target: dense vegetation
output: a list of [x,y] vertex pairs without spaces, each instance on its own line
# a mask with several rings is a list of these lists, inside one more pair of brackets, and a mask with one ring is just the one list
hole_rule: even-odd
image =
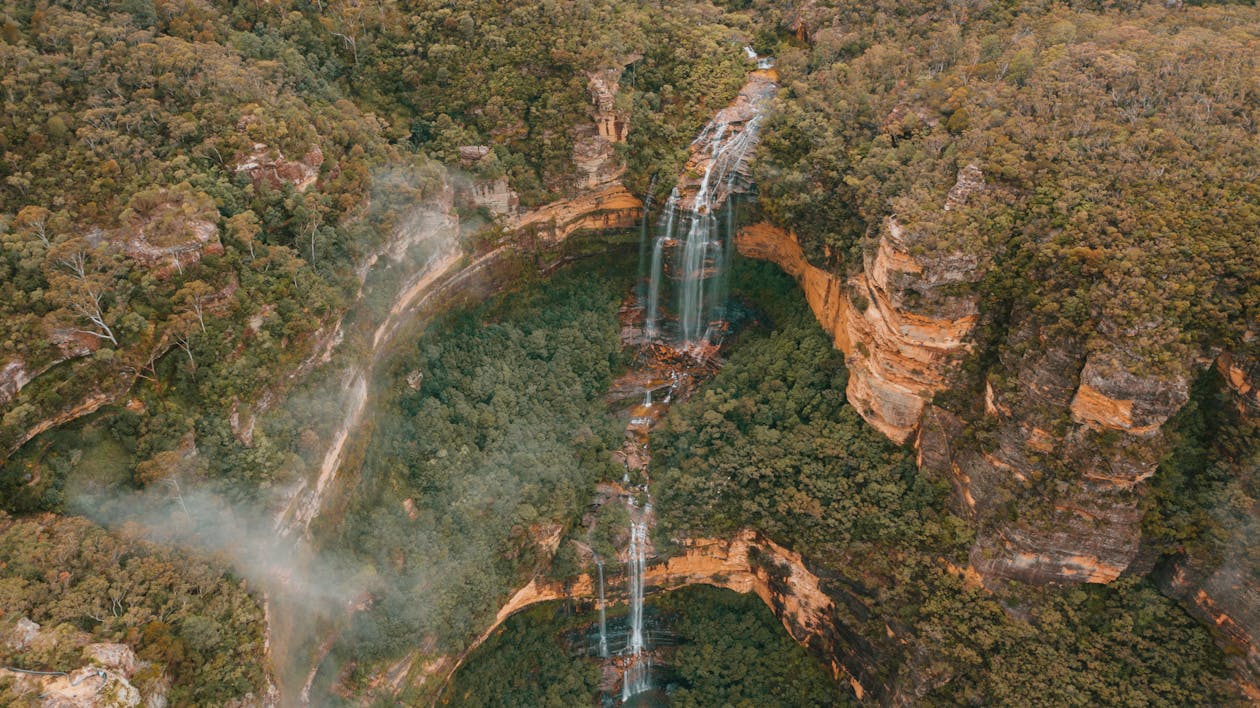
[[705,586],[694,586],[653,598],[651,605],[659,611],[666,626],[680,638],[669,659],[673,678],[677,683],[670,691],[672,705],[692,707],[713,706],[822,706],[838,704],[837,686],[823,665],[792,640],[781,624],[758,597]]
[[[623,154],[641,191],[653,172],[677,173],[690,134],[738,88],[744,69],[738,37],[750,22],[699,2],[666,9],[607,2],[554,3],[544,11],[503,3],[402,1],[241,3],[134,0],[94,3],[7,1],[0,6],[0,65],[5,68],[0,174],[0,375],[24,388],[17,394],[1,391],[0,460],[48,420],[73,410],[118,401],[134,383],[153,382],[161,403],[118,414],[139,438],[134,465],[171,451],[187,432],[222,465],[212,473],[237,496],[248,498],[306,472],[311,462],[303,440],[328,426],[306,412],[261,422],[255,441],[243,445],[228,422],[289,385],[287,377],[326,338],[359,293],[360,271],[396,231],[406,228],[417,206],[444,199],[443,186],[463,180],[445,172],[459,145],[484,142],[495,152],[478,167],[489,177],[505,174],[531,205],[571,192],[574,136],[591,125],[587,73],[628,64],[616,109],[636,126]],[[30,488],[19,508],[57,509],[62,501],[53,488]],[[29,467],[9,465],[1,476],[15,490],[30,478]]]
[[693,400],[672,409],[664,425],[653,434],[654,491],[660,500],[661,520],[669,531],[697,536],[698,531],[729,533],[750,524],[798,550],[824,556],[877,544],[904,547],[927,545],[944,552],[966,538],[962,520],[944,513],[944,489],[925,480],[917,471],[911,451],[897,448],[869,426],[846,403],[844,358],[814,321],[794,283],[773,266],[740,261],[735,277],[741,295],[764,310],[769,320],[761,330],[747,334],[714,379]]
[[[260,59],[239,48],[245,34],[224,31],[219,14],[208,4],[155,14],[150,3],[116,3],[136,12],[108,12],[108,8],[7,2],[3,9],[4,41],[0,46],[7,86],[0,141],[5,149],[0,227],[0,330],[5,366],[18,366],[35,379],[6,407],[0,427],[0,458],[38,423],[82,403],[116,400],[135,381],[152,382],[159,393],[153,405],[118,414],[137,442],[140,463],[173,449],[182,436],[198,428],[201,445],[214,447],[216,435],[227,440],[223,457],[246,456],[226,431],[229,408],[253,401],[305,358],[320,332],[344,310],[357,284],[352,272],[414,208],[441,188],[442,167],[415,153],[390,145],[382,122],[359,110],[330,84],[303,80],[300,54],[287,64]],[[291,180],[241,169],[258,144],[265,160],[307,160],[319,186],[298,192]],[[254,464],[229,472],[253,489],[278,477],[281,456],[262,435]],[[32,499],[27,506],[57,508],[59,498]],[[25,476],[11,467],[8,482]],[[388,165],[387,180],[373,174]]]
[[629,282],[610,261],[569,271],[431,325],[414,348],[398,357],[387,376],[394,382],[385,400],[379,401],[372,441],[337,544],[376,568],[380,581],[372,611],[361,617],[345,641],[346,656],[362,661],[398,655],[415,646],[419,638],[438,650],[458,649],[487,624],[507,592],[538,566],[543,543],[571,527],[592,495],[594,482],[619,476],[609,453],[620,444],[621,429],[605,410],[604,393],[620,361],[620,338],[616,313]]
[[[650,598],[646,611],[670,629],[672,640],[661,652],[666,666],[657,673],[672,706],[821,706],[837,704],[837,686],[820,663],[789,638],[780,623],[756,595],[744,595],[706,586],[694,586]],[[571,706],[596,704],[601,675],[597,658],[585,657],[597,620],[594,612],[572,613],[565,604],[550,603],[534,606],[508,619],[472,654],[454,677],[443,697],[445,705],[478,706]]]
[[555,707],[595,705],[602,674],[598,661],[583,657],[586,641],[572,642],[574,630],[584,626],[587,630],[595,618],[590,614],[575,615],[571,612],[560,612],[564,604],[544,603],[526,609],[505,621],[467,660],[452,678],[442,697],[442,704],[456,706],[512,706],[521,705]]
[[[1242,334],[1260,321],[1260,242],[1250,236],[1260,227],[1257,141],[1254,69],[1260,59],[1260,18],[1252,7],[1140,3],[984,3],[962,7],[923,3],[830,1],[797,4],[757,3],[808,38],[808,45],[782,49],[779,67],[786,87],[774,126],[768,130],[760,171],[765,211],[784,226],[795,228],[817,257],[827,248],[856,265],[863,235],[879,229],[885,216],[895,213],[923,254],[967,253],[978,258],[986,278],[977,286],[987,311],[1027,313],[1055,336],[1078,336],[1134,373],[1174,376],[1188,369],[1190,353],[1208,346],[1250,349]],[[959,170],[970,163],[979,166],[991,188],[952,214],[939,209]]]
[[[0,513],[0,633],[9,633],[18,619],[25,618],[40,624],[42,639],[19,651],[8,641],[0,643],[0,664],[34,670],[68,671],[86,664],[81,648],[90,641],[127,643],[148,666],[141,667],[132,681],[145,696],[160,693],[163,683],[170,683],[166,698],[172,705],[223,705],[251,694],[257,698],[265,693],[264,621],[261,611],[242,583],[219,564],[172,551],[136,538],[109,534],[82,518],[42,516],[19,520]],[[0,701],[16,700],[0,691]]]
[[1260,424],[1240,411],[1216,369],[1205,372],[1192,388],[1190,402],[1166,425],[1173,446],[1154,475],[1150,491],[1144,501],[1143,540],[1165,557],[1189,557],[1213,569],[1224,564],[1243,569],[1253,582],[1260,582],[1260,546],[1250,541],[1254,528],[1255,499],[1260,499]]
[[[808,313],[792,280],[767,265],[744,266],[736,271],[736,292],[761,304],[768,326],[746,334],[719,373],[692,401],[675,407],[653,438],[653,482],[663,534],[714,535],[752,526],[789,545],[817,565],[828,586],[863,609],[837,601],[837,622],[857,630],[870,642],[881,680],[890,681],[909,668],[928,698],[948,702],[1010,703],[1038,695],[1050,703],[1218,703],[1231,697],[1224,661],[1209,632],[1147,582],[1129,579],[1101,587],[1035,589],[1018,585],[996,594],[984,592],[956,568],[965,566],[971,531],[965,521],[946,512],[945,489],[919,475],[910,451],[897,448],[875,433],[845,404],[843,364],[830,351],[830,341]],[[910,647],[885,639],[888,632],[909,637]]]

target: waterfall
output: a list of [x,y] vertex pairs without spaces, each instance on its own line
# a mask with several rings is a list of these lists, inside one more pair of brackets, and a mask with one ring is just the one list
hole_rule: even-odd
[[598,570],[599,610],[599,654],[601,658],[609,658],[607,638],[606,610],[605,595],[604,568],[602,559],[597,558],[596,562]]
[[[670,305],[679,325],[677,342],[684,347],[709,343],[713,335],[711,324],[724,319],[727,296],[727,280],[732,252],[734,213],[729,195],[737,189],[736,181],[750,151],[756,144],[761,115],[755,111],[751,114],[723,111],[708,124],[692,144],[693,163],[701,161],[704,169],[698,181],[685,176],[674,189],[658,221],[649,267],[646,327],[647,336],[654,339],[661,335],[662,287],[666,276],[675,283]],[[671,253],[669,273],[665,268],[667,249]],[[717,217],[725,203],[725,219]],[[647,248],[644,242],[640,253],[646,258]]]
[[647,312],[646,317],[646,333],[648,337],[655,338],[660,334],[658,326],[661,284],[663,273],[663,252],[667,241],[671,239],[676,219],[679,194],[676,186],[668,198],[662,219],[663,225],[663,231],[658,235],[653,244],[650,268]]
[[644,521],[632,522],[630,541],[627,557],[627,567],[630,599],[629,634],[624,654],[628,660],[623,676],[622,701],[626,701],[631,697],[650,689],[650,658],[644,655],[645,644],[643,630],[643,617],[644,583],[647,525]]
[[653,203],[653,195],[658,175],[653,174],[649,182],[647,193],[644,198],[641,225],[639,260],[639,274],[638,297],[641,304],[644,300],[646,295],[645,290],[649,276],[647,271],[648,261],[648,252],[651,232],[650,225],[650,216]]

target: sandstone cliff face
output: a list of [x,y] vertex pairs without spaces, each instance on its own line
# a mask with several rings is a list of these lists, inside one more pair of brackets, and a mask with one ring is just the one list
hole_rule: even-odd
[[[936,393],[950,387],[949,374],[970,348],[969,336],[978,316],[975,298],[950,294],[951,287],[975,279],[979,260],[962,255],[924,256],[911,254],[918,237],[906,231],[894,216],[885,220],[875,248],[865,255],[861,270],[845,278],[808,264],[794,236],[764,224],[742,230],[735,243],[742,254],[775,262],[800,281],[812,310],[845,355],[850,374],[847,394],[855,409],[870,423],[895,442],[904,443],[916,433],[925,408]],[[978,169],[970,167],[961,172],[947,209],[984,185]]]
[[[1119,576],[1136,558],[1140,536],[1140,484],[1154,473],[1164,446],[1160,426],[1188,400],[1187,379],[1132,375],[1126,367],[1122,337],[1116,349],[1084,356],[1084,342],[1059,340],[1043,333],[1030,317],[1014,321],[999,364],[989,376],[983,409],[960,415],[931,404],[935,395],[956,385],[957,366],[972,349],[971,335],[979,316],[975,297],[965,294],[986,266],[978,256],[935,250],[927,239],[892,216],[885,218],[861,265],[845,276],[808,264],[794,236],[764,224],[743,229],[736,242],[742,254],[775,262],[799,280],[810,307],[845,355],[850,374],[847,395],[859,414],[896,443],[914,441],[923,470],[952,481],[958,509],[979,522],[979,539],[971,557],[974,568],[988,578],[1008,578],[1034,582],[1067,581],[1107,582]],[[944,211],[957,209],[986,188],[981,170],[971,164],[961,170],[944,203]],[[973,441],[959,439],[967,429],[980,430]]]
[[[986,577],[1001,577],[1033,582],[1066,581],[1108,582],[1119,576],[1136,557],[1140,538],[1139,483],[1154,472],[1160,449],[1155,415],[1137,405],[1142,414],[1132,413],[1143,389],[1126,389],[1115,379],[1091,378],[1099,388],[1084,383],[1077,341],[1049,341],[1032,321],[1014,322],[1010,346],[1003,350],[997,379],[992,373],[986,387],[985,410],[965,423],[988,430],[975,444],[959,445],[955,436],[965,422],[934,406],[918,439],[922,468],[951,478],[963,508],[981,523],[971,564]],[[1127,396],[1116,400],[1093,390]],[[1165,409],[1159,422],[1173,411]]]
[[[644,578],[648,592],[669,591],[696,584],[706,584],[758,595],[783,623],[790,635],[799,643],[830,659],[834,677],[847,681],[859,699],[872,689],[885,696],[888,687],[878,683],[876,658],[858,635],[837,624],[833,588],[824,589],[825,581],[810,570],[802,557],[753,531],[745,530],[728,539],[684,539],[682,554],[647,567]],[[434,680],[446,681],[462,663],[506,618],[535,603],[565,599],[594,599],[598,595],[592,577],[584,574],[565,583],[531,580],[500,609],[493,624],[480,635],[458,659],[433,661],[408,678],[414,686]],[[608,587],[609,601],[617,601],[618,588]]]
[[551,244],[559,243],[578,231],[589,230],[606,230],[634,228],[642,212],[642,202],[618,182],[600,191],[582,194],[570,199],[551,203],[523,214],[513,222],[513,227],[520,232],[532,234]]

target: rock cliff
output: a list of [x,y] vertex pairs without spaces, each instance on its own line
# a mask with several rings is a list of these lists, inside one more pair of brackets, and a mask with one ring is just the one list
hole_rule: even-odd
[[[892,440],[916,444],[920,466],[953,482],[960,511],[978,520],[999,517],[1032,485],[1058,474],[1053,503],[1023,507],[1020,522],[985,526],[972,558],[973,566],[986,576],[1045,582],[1055,580],[1106,582],[1119,576],[1136,556],[1140,535],[1137,484],[1151,475],[1158,462],[1157,427],[1185,402],[1185,384],[1170,388],[1075,360],[1070,342],[1048,347],[1030,323],[1017,335],[1031,344],[1002,362],[1003,370],[1015,372],[1007,386],[987,388],[985,409],[969,420],[931,404],[934,396],[955,384],[956,368],[972,346],[969,336],[978,316],[975,299],[934,293],[973,276],[975,263],[962,258],[946,263],[929,263],[911,254],[907,235],[894,218],[888,218],[874,250],[854,275],[842,276],[808,263],[794,236],[764,223],[741,230],[736,244],[743,255],[773,261],[798,279],[815,316],[845,354],[850,373],[847,394],[858,413]],[[981,419],[992,432],[983,446],[958,445],[964,427]]]
[[[846,277],[807,263],[796,237],[765,223],[742,229],[735,244],[742,254],[775,262],[799,280],[815,316],[845,354],[850,373],[847,393],[857,412],[894,442],[904,443],[916,433],[925,409],[936,393],[950,387],[949,374],[971,347],[968,337],[977,319],[976,299],[945,294],[950,286],[974,278],[976,261],[962,257],[932,261],[910,253],[915,240],[894,217],[886,218],[875,249],[864,258],[862,269]],[[966,169],[958,184],[970,178]]]
[[[1142,483],[1153,475],[1166,446],[1160,427],[1188,401],[1188,378],[1195,362],[1185,362],[1179,375],[1135,375],[1124,349],[1125,339],[1118,332],[1110,346],[1089,351],[1085,342],[1045,332],[1032,316],[1015,316],[996,363],[987,374],[982,409],[960,412],[932,404],[936,395],[961,385],[959,367],[975,346],[971,337],[980,315],[971,287],[987,266],[979,256],[940,250],[935,241],[890,215],[884,219],[860,263],[830,270],[808,262],[795,236],[765,223],[741,230],[736,245],[743,255],[775,262],[799,281],[811,310],[845,356],[850,373],[847,394],[857,412],[894,442],[915,444],[921,469],[953,483],[957,509],[975,520],[980,533],[970,562],[983,576],[1036,582],[1070,581],[1109,582],[1128,569],[1139,553]],[[961,169],[942,206],[945,213],[959,208],[987,189],[981,169],[972,164]],[[1224,356],[1221,370],[1253,406],[1258,397],[1246,367]]]
[[[707,584],[741,593],[754,592],[768,605],[796,641],[830,660],[834,677],[846,681],[859,699],[880,682],[876,659],[857,635],[838,625],[833,588],[824,588],[826,581],[814,573],[802,557],[751,530],[745,530],[728,539],[684,539],[680,554],[646,567],[644,580],[649,592],[669,591],[696,584]],[[532,604],[556,600],[593,600],[598,594],[591,576],[583,574],[567,582],[546,582],[535,578],[519,590],[499,611],[494,622],[458,658],[434,661],[416,668],[408,680],[412,685],[445,682],[471,653],[509,617]],[[616,601],[619,588],[608,587],[610,601]],[[879,684],[877,693],[885,696],[888,687]]]

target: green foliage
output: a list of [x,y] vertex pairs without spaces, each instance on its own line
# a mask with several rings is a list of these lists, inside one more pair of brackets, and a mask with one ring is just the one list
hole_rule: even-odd
[[671,704],[679,706],[832,706],[840,704],[840,689],[820,662],[792,639],[781,624],[756,595],[741,595],[708,586],[694,586],[653,598],[651,603],[662,612],[664,623],[682,639],[670,658],[673,670],[680,685],[670,691]]
[[[12,35],[0,48],[0,63],[7,68],[0,138],[5,154],[0,176],[0,368],[14,366],[33,380],[5,408],[0,425],[0,460],[38,425],[85,403],[122,395],[134,381],[151,381],[162,399],[176,394],[185,409],[179,438],[200,415],[226,420],[233,405],[256,398],[306,357],[318,331],[339,317],[358,285],[354,271],[421,201],[438,194],[444,171],[432,161],[389,144],[384,123],[362,112],[328,84],[304,85],[305,59],[281,63],[244,55],[226,40],[224,17],[208,3],[148,18],[149,1],[112,9],[84,3],[40,4],[10,1],[0,10]],[[252,160],[277,160],[282,153],[291,166],[307,155],[317,183],[301,193],[275,170],[263,166],[253,177],[237,167]],[[252,489],[277,479],[273,465],[233,480]],[[51,497],[41,508],[58,508]]]
[[721,370],[694,399],[671,409],[664,425],[653,434],[653,489],[659,500],[660,519],[668,532],[688,535],[727,534],[749,525],[767,532],[772,538],[819,556],[872,545],[948,547],[963,530],[960,521],[941,513],[945,492],[919,475],[911,451],[897,448],[863,422],[843,396],[846,378],[842,357],[802,303],[795,284],[773,266],[741,261],[734,278],[736,291],[765,308],[773,330],[745,334]]
[[443,695],[442,705],[481,707],[532,706],[565,707],[592,704],[600,683],[601,673],[598,662],[577,658],[564,640],[564,632],[575,624],[573,615],[559,612],[565,606],[555,603],[547,603],[534,606],[511,617],[478,648],[455,674]]
[[923,606],[919,629],[923,648],[936,657],[934,666],[924,667],[929,675],[948,666],[953,678],[931,689],[926,700],[954,704],[1005,704],[1034,702],[1044,705],[1084,704],[1089,705],[1222,705],[1235,698],[1222,657],[1208,632],[1171,599],[1164,597],[1147,581],[1125,578],[1106,586],[1082,585],[1068,588],[1022,589],[1022,598],[1009,609],[976,593],[935,595]]
[[239,581],[218,564],[132,538],[111,534],[81,518],[37,517],[15,521],[0,512],[0,616],[15,620],[23,616],[39,624],[55,641],[37,641],[27,650],[18,651],[7,645],[0,646],[0,663],[36,670],[70,671],[84,664],[80,650],[85,642],[122,642],[132,647],[140,660],[153,662],[172,680],[167,700],[176,705],[222,705],[251,693],[257,697],[265,692],[264,620],[260,606]]
[[[382,581],[373,608],[356,626],[345,648],[359,659],[399,655],[423,636],[433,636],[442,648],[457,649],[489,621],[500,601],[540,561],[538,543],[553,530],[570,529],[593,494],[593,483],[617,475],[609,453],[619,444],[621,429],[605,412],[604,393],[619,362],[620,339],[616,314],[627,280],[607,270],[587,267],[497,298],[482,306],[452,315],[430,326],[415,348],[389,366],[390,397],[379,404],[373,436],[338,544],[375,567]],[[403,382],[412,373],[423,376],[416,391]]]
[[252,33],[232,37],[247,55],[260,59],[281,58],[279,47],[293,47],[306,58],[312,82],[344,84],[360,103],[389,118],[391,135],[407,139],[433,157],[454,165],[460,145],[485,144],[495,149],[482,177],[506,174],[525,205],[538,205],[572,191],[572,153],[577,131],[592,108],[587,73],[629,64],[617,107],[631,123],[629,159],[634,188],[645,189],[650,173],[675,174],[687,143],[706,117],[735,95],[745,70],[731,17],[714,11],[707,3],[687,2],[667,6],[599,0],[551,0],[537,4],[504,0],[388,0],[368,4],[335,0],[318,4],[289,0],[264,6],[238,4],[231,12],[236,25]]

